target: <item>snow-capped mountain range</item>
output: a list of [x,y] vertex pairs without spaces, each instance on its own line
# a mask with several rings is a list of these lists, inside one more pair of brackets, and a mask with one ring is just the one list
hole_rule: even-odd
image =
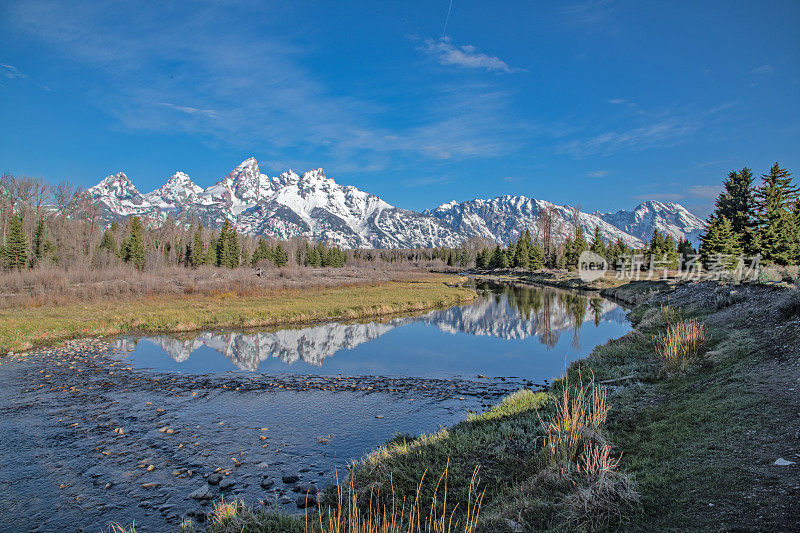
[[[517,239],[527,227],[535,234],[537,219],[546,207],[552,207],[557,215],[556,236],[564,239],[573,229],[573,208],[522,196],[504,196],[488,200],[478,199],[459,203],[454,201],[420,213],[395,207],[374,195],[351,186],[342,186],[326,176],[321,168],[298,174],[291,170],[272,178],[260,172],[256,159],[251,158],[244,161],[219,182],[205,189],[195,184],[187,174],[178,171],[156,190],[142,195],[123,172],[109,176],[86,191],[100,208],[103,219],[108,222],[136,215],[161,219],[168,217],[200,220],[208,227],[219,228],[226,219],[232,220],[239,232],[285,239],[298,236],[325,241],[346,248],[403,248],[459,245],[468,238],[476,236],[506,244]],[[695,242],[705,223],[679,204],[650,201],[641,204],[633,211],[619,211],[615,213],[581,213],[580,220],[583,230],[590,235],[598,225],[604,239],[610,243],[620,238],[629,245],[638,247],[649,241],[654,228],[675,238],[688,238]]]

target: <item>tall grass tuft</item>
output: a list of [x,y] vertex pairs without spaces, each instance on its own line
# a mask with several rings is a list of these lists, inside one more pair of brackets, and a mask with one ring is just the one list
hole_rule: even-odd
[[593,375],[588,386],[584,387],[579,374],[579,382],[577,388],[570,387],[568,377],[566,378],[560,398],[557,400],[554,411],[549,418],[543,425],[546,432],[544,444],[548,460],[551,465],[569,469],[573,468],[583,442],[589,432],[595,436],[599,436],[599,430],[606,421],[608,412],[611,408],[607,401],[606,387],[596,386]]
[[[449,509],[447,504],[448,490],[447,480],[449,465],[449,461],[435,487],[430,508],[426,511],[420,503],[420,496],[427,470],[423,474],[417,487],[415,498],[411,501],[396,496],[392,477],[390,476],[391,499],[389,505],[379,505],[380,497],[376,489],[370,488],[366,510],[360,502],[351,476],[346,490],[338,483],[336,487],[336,505],[323,508],[316,513],[317,521],[313,529],[322,533],[473,533],[476,528],[485,491],[478,491],[478,467],[474,470],[470,483],[467,504],[461,515],[457,515],[458,504]],[[306,517],[306,531],[310,531],[310,518]]]
[[666,332],[658,335],[654,338],[655,352],[664,365],[666,373],[675,373],[685,371],[688,367],[701,361],[705,353],[710,335],[705,325],[692,320],[685,320],[669,325]]

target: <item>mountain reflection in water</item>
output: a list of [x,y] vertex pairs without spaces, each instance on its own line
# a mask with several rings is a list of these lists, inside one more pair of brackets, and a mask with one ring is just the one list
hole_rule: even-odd
[[[184,363],[194,352],[206,348],[224,355],[238,370],[257,371],[262,363],[273,358],[289,366],[300,361],[313,367],[321,367],[330,356],[375,340],[391,332],[411,326],[429,328],[434,327],[442,334],[492,337],[499,340],[512,341],[535,339],[547,351],[556,347],[563,336],[568,336],[572,350],[581,351],[581,339],[586,333],[587,324],[599,329],[604,324],[611,329],[602,341],[627,331],[628,323],[625,310],[615,303],[605,299],[557,289],[509,284],[482,284],[476,285],[480,297],[472,304],[433,311],[417,316],[401,317],[366,323],[329,323],[302,328],[254,332],[205,332],[187,340],[164,335],[138,338],[122,338],[116,341],[119,348],[132,352],[135,361],[140,350],[139,341],[143,340],[166,353],[177,363]],[[409,334],[397,340],[410,346],[428,334]],[[428,340],[432,352],[436,352],[436,343]],[[594,335],[590,349],[597,344]]]

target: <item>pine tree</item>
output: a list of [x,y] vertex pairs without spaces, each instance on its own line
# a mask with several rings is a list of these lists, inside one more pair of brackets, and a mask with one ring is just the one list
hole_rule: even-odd
[[275,248],[274,255],[274,261],[276,266],[281,267],[285,266],[288,262],[288,255],[280,243],[279,242]]
[[132,263],[137,270],[143,270],[145,263],[145,250],[143,240],[143,230],[140,219],[136,215],[131,222],[129,238],[125,242],[122,259],[126,262]]
[[260,239],[254,251],[252,256],[251,263],[254,266],[258,264],[259,262],[267,260],[269,253],[269,249],[264,239]]
[[5,262],[7,268],[18,269],[26,268],[29,264],[29,251],[27,238],[23,230],[23,224],[22,220],[19,216],[12,214],[9,223],[6,244],[3,250]]
[[119,251],[117,247],[116,242],[109,229],[104,232],[99,245],[98,248],[102,250],[106,250],[114,255],[118,255]]
[[530,270],[538,270],[544,268],[544,252],[538,241],[531,249],[529,264]]
[[208,265],[217,265],[217,253],[218,241],[212,237],[210,241],[206,250],[205,256],[203,260],[203,264]]
[[488,248],[484,248],[477,253],[475,263],[475,268],[481,270],[489,268],[490,253]]
[[189,256],[189,262],[194,268],[205,263],[206,253],[205,244],[203,240],[202,233],[203,228],[202,223],[198,223],[198,228],[194,234],[191,246],[191,252]]
[[35,231],[33,245],[33,254],[36,261],[41,261],[45,256],[45,248],[46,244],[44,219],[40,218]]
[[220,232],[219,238],[216,244],[216,265],[229,268],[235,268],[239,266],[240,256],[240,252],[237,233],[235,228],[230,221],[226,219]]
[[513,263],[513,266],[527,269],[529,266],[531,249],[530,251],[530,244],[528,241],[530,234],[526,229],[527,237],[525,234],[521,235],[515,247]]
[[605,257],[606,253],[606,246],[601,234],[600,228],[598,224],[595,227],[593,238],[593,242],[590,248],[591,251],[601,256]]
[[680,263],[683,265],[687,265],[689,261],[693,259],[697,252],[692,245],[688,239],[681,238],[677,246],[677,249],[679,256]]
[[795,203],[793,211],[794,219],[794,233],[795,235],[794,240],[795,244],[794,249],[794,255],[793,264],[800,264],[800,198]]
[[798,189],[793,185],[790,173],[775,163],[768,174],[763,175],[763,184],[758,189],[755,195],[758,207],[757,218],[759,233],[759,251],[766,262],[782,265],[788,265],[794,258],[797,238],[793,212],[794,204],[798,199]]
[[713,216],[718,217],[723,216],[730,220],[733,232],[739,242],[740,247],[746,254],[753,254],[755,217],[756,213],[755,192],[753,185],[754,178],[750,169],[745,167],[739,172],[731,171],[717,200]]
[[712,219],[708,225],[706,232],[701,238],[700,256],[704,266],[707,268],[716,262],[718,256],[723,256],[723,265],[732,268],[738,261],[738,257],[742,251],[738,240],[733,232],[731,223],[726,217],[722,216],[721,217]]

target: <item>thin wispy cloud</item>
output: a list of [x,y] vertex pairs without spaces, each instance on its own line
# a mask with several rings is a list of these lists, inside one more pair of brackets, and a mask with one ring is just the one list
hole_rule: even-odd
[[656,146],[664,146],[682,140],[697,130],[697,125],[685,119],[662,119],[646,125],[632,128],[605,132],[583,140],[574,140],[564,144],[559,148],[559,152],[577,157],[585,157],[598,154],[607,155],[621,151],[630,151],[641,150]]
[[586,0],[588,1],[568,3],[561,6],[557,9],[557,13],[563,17],[564,24],[569,27],[578,27],[601,26],[607,23],[610,14],[614,7],[614,2],[611,0]]
[[407,180],[403,183],[409,187],[421,187],[437,185],[443,185],[452,183],[456,181],[456,177],[446,176],[442,176],[438,177],[426,177]]
[[217,115],[216,111],[209,109],[202,109],[186,106],[182,106],[169,103],[162,103],[161,105],[165,106],[180,112],[186,113],[190,115],[203,115],[210,118],[217,118]]
[[[511,110],[507,91],[488,84],[464,84],[461,79],[427,92],[416,106],[413,121],[404,116],[389,128],[392,110],[367,99],[342,94],[306,67],[308,52],[285,38],[273,37],[260,26],[238,24],[236,33],[219,29],[240,22],[234,6],[206,6],[187,15],[168,10],[159,18],[135,9],[127,13],[99,9],[93,4],[69,6],[52,0],[20,2],[10,9],[16,29],[63,55],[64,61],[57,66],[65,71],[58,79],[90,94],[94,103],[118,121],[120,128],[141,131],[178,132],[210,139],[258,154],[266,160],[280,160],[290,154],[294,158],[352,168],[356,159],[362,169],[391,165],[393,159],[447,160],[499,156],[517,148],[526,126]],[[451,64],[504,72],[512,70],[506,63],[467,46],[448,53],[446,41],[436,57]],[[103,82],[82,85],[81,71],[89,67]],[[160,75],[164,65],[169,65],[169,76]]]
[[721,188],[719,185],[695,185],[689,187],[687,191],[688,196],[695,198],[710,199],[716,199],[719,195]]
[[609,171],[605,170],[594,170],[596,171],[591,171],[587,173],[587,176],[594,178],[601,178],[609,175]]
[[438,40],[425,39],[419,49],[433,57],[442,65],[453,65],[466,68],[486,70],[492,72],[503,72],[508,73],[518,71],[522,69],[513,69],[504,61],[497,57],[479,52],[476,47],[469,45],[457,46],[453,45],[449,37],[444,37]]
[[760,66],[749,71],[749,74],[756,75],[760,75],[772,73],[774,71],[774,67],[768,63],[764,65]]
[[5,77],[9,79],[20,79],[27,78],[27,76],[14,66],[0,63],[0,73]]
[[616,99],[612,99],[608,100],[608,103],[616,105],[619,105],[627,103],[627,100],[623,99],[615,98]]

